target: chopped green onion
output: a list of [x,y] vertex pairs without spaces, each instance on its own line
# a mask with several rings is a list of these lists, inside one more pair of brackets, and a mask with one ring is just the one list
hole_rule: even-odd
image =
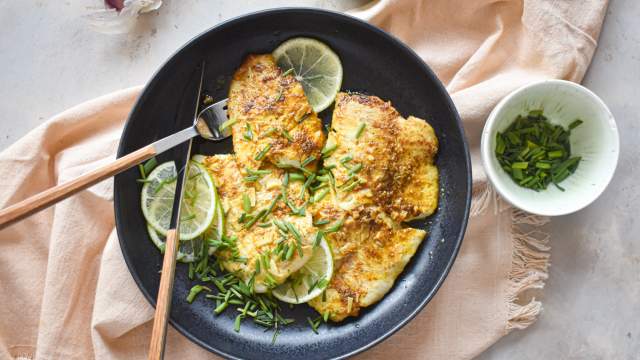
[[318,246],[319,245],[322,238],[323,238],[324,234],[321,230],[318,230],[314,239],[313,246],[314,248]]
[[306,119],[312,114],[309,113],[304,114],[298,121],[298,124],[302,122]]
[[337,145],[335,144],[326,144],[324,148],[322,149],[321,154],[325,157],[329,156],[331,153],[337,149]]
[[147,179],[146,178],[153,170],[157,165],[157,161],[156,157],[152,157],[143,164],[139,164],[139,168],[142,178],[143,179]]
[[356,174],[362,170],[363,165],[359,163],[354,166],[350,168],[349,173],[350,174]]
[[221,133],[224,132],[225,129],[233,125],[239,121],[236,119],[229,119],[219,126],[219,130]]
[[325,229],[324,230],[325,233],[331,233],[339,231],[342,227],[344,223],[345,220],[346,219],[342,218],[329,227]]
[[501,168],[510,175],[513,180],[519,185],[537,191],[545,189],[552,183],[556,185],[575,172],[580,161],[580,157],[571,157],[571,148],[569,138],[572,129],[580,125],[583,121],[577,120],[570,124],[567,131],[560,125],[551,124],[543,114],[542,110],[535,110],[524,116],[517,116],[504,132],[496,134],[496,144],[495,153]]
[[274,225],[284,232],[287,233],[288,233],[288,229],[283,223],[278,220],[273,219],[275,220],[272,221]]
[[268,216],[272,212],[282,195],[280,194],[276,196],[270,204],[265,213],[263,216],[264,217]]
[[328,194],[329,190],[328,188],[323,188],[325,189],[322,189],[318,192],[314,194],[312,203],[316,203],[320,201]]
[[253,133],[251,129],[251,127],[249,123],[247,123],[246,126],[246,131],[243,135],[243,136],[246,140],[251,141],[253,138]]
[[354,157],[350,154],[347,155],[340,159],[340,163],[342,163],[343,164],[348,162],[352,160],[353,158]]
[[301,166],[304,167],[315,160],[316,159],[315,156],[312,155],[308,157],[301,162]]
[[247,229],[251,227],[266,214],[267,210],[265,209],[263,209],[253,218],[247,222],[244,226],[245,229]]
[[294,140],[292,136],[287,131],[283,129],[282,131],[281,129],[281,134],[289,141],[292,143],[294,142]]
[[234,324],[234,330],[235,332],[239,332],[240,330],[241,322],[244,318],[245,317],[241,314],[239,314],[236,318]]
[[360,138],[364,131],[367,123],[361,122],[358,127],[355,134],[355,139],[356,139]]
[[574,121],[568,126],[569,130],[572,130],[577,127],[583,123],[583,121],[579,119],[578,119]]
[[197,295],[204,290],[211,293],[211,289],[205,286],[199,285],[194,285],[190,290],[188,295],[186,299],[188,303],[192,303]]
[[269,144],[263,148],[254,158],[257,161],[259,161],[263,159],[267,153],[271,148],[271,144]]
[[305,176],[301,174],[297,173],[288,173],[289,175],[289,180],[292,181],[303,181],[305,180]]
[[251,202],[249,196],[245,193],[244,192],[242,196],[243,202],[243,210],[247,213],[249,213],[251,210]]
[[295,249],[294,246],[289,246],[285,255],[285,260],[287,260],[287,261],[291,259],[293,255]]
[[248,173],[251,175],[255,175],[262,176],[267,175],[272,173],[272,171],[270,170],[255,170],[250,168],[246,168],[247,173]]
[[305,194],[308,187],[313,181],[315,178],[316,177],[315,174],[311,174],[307,179],[303,185],[301,189],[300,195],[300,199],[304,199]]

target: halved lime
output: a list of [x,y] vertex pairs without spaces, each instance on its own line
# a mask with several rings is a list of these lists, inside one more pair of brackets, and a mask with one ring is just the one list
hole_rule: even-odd
[[284,302],[294,304],[305,303],[318,296],[323,292],[331,279],[333,272],[333,257],[329,246],[324,237],[314,249],[312,256],[302,268],[288,278],[286,282],[273,289],[272,293],[278,299]]
[[343,73],[342,66],[339,57],[325,44],[312,38],[298,37],[285,41],[273,51],[273,55],[279,67],[285,72],[292,69],[296,78],[302,85],[309,102],[313,109],[317,113],[325,109],[331,105],[340,89]]
[[[180,234],[180,240],[188,240],[196,238],[205,232],[213,222],[218,200],[213,181],[207,170],[200,164],[190,161],[187,170],[187,177],[181,211]],[[167,162],[157,166],[149,175],[142,189],[141,200],[142,211],[147,221],[160,235],[165,236],[168,230],[171,217],[177,174],[174,162]]]

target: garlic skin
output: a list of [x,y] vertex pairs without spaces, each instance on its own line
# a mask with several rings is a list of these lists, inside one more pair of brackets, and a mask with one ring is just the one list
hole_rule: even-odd
[[156,10],[162,6],[162,0],[124,0],[122,8],[118,11],[113,2],[106,3],[109,8],[94,9],[95,11],[89,14],[85,15],[87,21],[90,28],[97,32],[107,34],[121,34],[129,32],[135,23],[135,21],[139,15]]

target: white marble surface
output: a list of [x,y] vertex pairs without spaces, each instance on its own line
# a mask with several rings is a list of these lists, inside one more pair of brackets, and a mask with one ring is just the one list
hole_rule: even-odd
[[[602,97],[615,115],[621,134],[621,157],[617,173],[608,189],[595,204],[576,214],[554,219],[549,228],[553,235],[551,273],[543,296],[544,310],[537,323],[525,331],[513,331],[482,355],[480,359],[636,359],[640,357],[640,241],[640,222],[635,221],[640,209],[640,148],[637,144],[640,133],[638,89],[640,82],[640,2],[636,0],[611,0],[598,51],[584,83]],[[194,0],[166,1],[160,12],[143,17],[132,33],[111,37],[90,31],[81,16],[101,0],[69,1],[22,0],[18,1],[0,0],[0,120],[0,150],[5,148],[52,115],[73,105],[117,89],[144,83],[161,63],[179,46],[196,34],[222,20],[262,8],[290,5],[301,5],[345,9],[365,0],[309,0],[301,1],[265,0],[202,1]]]

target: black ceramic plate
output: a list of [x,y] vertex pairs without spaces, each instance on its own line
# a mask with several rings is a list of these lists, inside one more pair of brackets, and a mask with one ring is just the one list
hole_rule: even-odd
[[[190,305],[184,300],[193,283],[187,279],[187,266],[178,264],[170,320],[173,326],[194,342],[215,353],[231,358],[251,358],[306,359],[347,357],[375,345],[399,329],[418,313],[433,296],[445,278],[455,258],[465,231],[470,203],[471,173],[468,150],[458,115],[442,84],[423,61],[398,40],[377,28],[351,17],[336,13],[314,9],[278,9],[243,16],[218,25],[192,40],[169,59],[152,78],[131,113],[120,142],[118,156],[122,156],[158,139],[189,125],[189,114],[193,114],[197,66],[204,58],[207,65],[205,91],[217,100],[227,97],[230,76],[247,54],[254,53],[269,53],[284,40],[298,36],[312,37],[327,43],[341,58],[344,70],[343,89],[374,94],[390,102],[404,116],[413,115],[428,120],[435,130],[440,142],[437,164],[440,170],[440,194],[438,211],[427,220],[410,224],[426,230],[429,234],[392,289],[379,303],[363,311],[359,317],[321,327],[319,336],[313,333],[307,323],[306,316],[317,316],[312,309],[303,305],[289,312],[297,321],[283,330],[275,344],[271,345],[272,331],[268,332],[246,320],[239,334],[233,331],[233,313],[229,311],[217,317],[212,314],[213,304],[202,296]],[[161,256],[148,237],[139,204],[141,187],[136,181],[139,176],[137,169],[131,169],[115,178],[115,209],[117,229],[123,254],[132,275],[146,298],[155,305],[161,266]],[[193,153],[211,154],[231,152],[231,141],[219,144],[196,140]],[[179,147],[160,156],[160,162],[175,159],[184,149]],[[326,123],[330,120],[332,108],[320,114]]]

